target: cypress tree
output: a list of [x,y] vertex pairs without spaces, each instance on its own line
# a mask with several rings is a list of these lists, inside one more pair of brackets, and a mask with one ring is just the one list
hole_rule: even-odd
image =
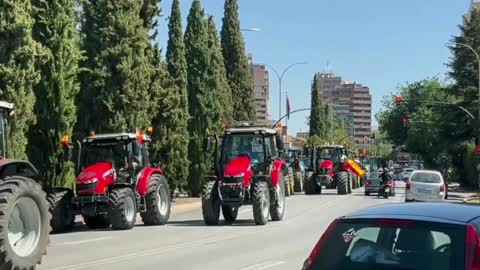
[[231,90],[227,80],[225,66],[220,43],[219,37],[213,17],[210,16],[208,20],[208,25],[209,41],[208,46],[211,50],[211,55],[210,64],[213,87],[215,91],[216,101],[219,105],[219,109],[221,112],[221,118],[222,122],[231,122],[233,118],[233,107],[231,94]]
[[65,175],[68,171],[64,158],[64,150],[60,143],[63,135],[71,135],[76,119],[76,112],[75,99],[79,91],[79,84],[78,80],[79,68],[78,64],[81,59],[81,53],[79,49],[79,35],[76,28],[75,0],[33,0],[32,3],[36,11],[35,15],[34,38],[45,47],[47,59],[40,69],[42,79],[35,89],[36,99],[35,112],[37,116],[37,123],[30,133],[30,160],[39,168],[45,179],[55,186],[64,186]]
[[188,158],[188,146],[189,142],[188,123],[189,118],[187,92],[187,68],[182,27],[182,21],[179,0],[173,0],[172,9],[169,24],[169,37],[166,54],[167,66],[169,77],[159,100],[159,112],[154,122],[155,124],[154,143],[152,147],[153,157],[161,161],[161,164],[164,169],[172,191],[176,189],[183,190],[186,186],[190,161]]
[[324,115],[324,110],[319,107],[323,106],[319,93],[318,74],[315,74],[313,81],[312,87],[311,102],[310,127],[309,133],[311,137],[316,136],[322,139],[324,139],[323,133],[324,129],[323,125]]
[[187,62],[187,76],[188,92],[189,112],[192,118],[189,124],[190,137],[189,150],[189,157],[191,162],[188,183],[191,194],[196,195],[200,193],[203,182],[202,178],[208,173],[211,168],[211,156],[203,151],[203,140],[206,134],[206,129],[211,129],[218,124],[219,119],[215,119],[218,112],[218,107],[214,107],[216,103],[214,101],[214,92],[211,86],[211,73],[209,69],[211,51],[208,47],[208,35],[207,22],[199,0],[194,0],[187,19],[187,27],[185,35],[185,42]]
[[83,65],[88,71],[83,74],[81,81],[81,119],[79,127],[85,130],[93,128],[99,133],[127,131],[133,131],[138,128],[146,128],[151,122],[151,112],[153,104],[150,93],[151,87],[152,65],[148,58],[149,38],[148,31],[145,27],[146,21],[140,16],[144,5],[142,1],[85,0],[83,7],[84,17],[82,26],[83,44],[88,59]]
[[233,108],[233,118],[239,121],[252,120],[256,120],[253,83],[246,53],[244,40],[240,28],[238,5],[237,0],[225,0],[225,8],[221,33],[221,41],[222,49],[228,81],[232,92]]
[[0,99],[13,103],[15,107],[15,114],[9,121],[7,129],[8,137],[7,153],[0,153],[2,157],[6,154],[11,158],[15,158],[26,159],[27,133],[30,127],[35,124],[36,118],[34,112],[35,97],[34,92],[34,86],[40,81],[40,73],[36,66],[44,59],[44,54],[42,46],[32,38],[32,30],[34,22],[31,1],[29,0],[0,1]]

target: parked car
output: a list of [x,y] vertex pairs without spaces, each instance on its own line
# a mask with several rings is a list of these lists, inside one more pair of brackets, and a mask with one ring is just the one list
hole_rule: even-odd
[[[367,173],[367,180],[365,181],[364,194],[365,196],[369,196],[373,193],[378,194],[380,187],[380,175],[382,174],[377,172]],[[395,196],[395,184],[393,181],[389,196]]]
[[436,171],[424,170],[418,170],[413,172],[406,183],[405,202],[416,201],[441,201],[445,200],[447,187],[446,186],[443,177],[440,172]]
[[409,167],[405,168],[404,168],[402,172],[403,178],[402,180],[408,179],[410,176],[415,170],[415,168]]
[[347,216],[341,217],[333,221],[323,234],[304,263],[302,270],[371,269],[445,270],[468,269],[480,269],[480,211],[478,206],[448,203],[419,203],[415,204],[386,204],[358,211]]

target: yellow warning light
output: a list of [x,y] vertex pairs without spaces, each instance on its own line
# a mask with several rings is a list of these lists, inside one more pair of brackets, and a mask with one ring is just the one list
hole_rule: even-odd
[[69,135],[64,135],[61,140],[61,144],[63,145],[67,145],[69,141]]
[[147,132],[151,134],[152,132],[153,134],[153,126],[149,126],[147,129]]

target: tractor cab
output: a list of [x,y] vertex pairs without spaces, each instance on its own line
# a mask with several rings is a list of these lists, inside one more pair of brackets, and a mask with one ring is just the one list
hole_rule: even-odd
[[[265,175],[269,173],[270,169],[270,163],[279,156],[277,149],[276,131],[272,130],[255,128],[232,128],[225,131],[222,140],[221,154],[220,158],[222,167],[224,171],[224,175],[230,175],[231,171],[242,170],[242,173],[246,173],[246,171],[250,165],[254,174],[260,174]],[[241,164],[249,164],[248,167],[240,168]]]
[[111,170],[115,173],[117,177],[116,182],[130,183],[133,182],[133,177],[139,173],[143,168],[149,164],[148,152],[148,148],[149,137],[145,135],[138,135],[130,133],[118,133],[114,134],[104,134],[91,136],[83,139],[78,167],[81,172],[78,180],[90,171],[97,173],[106,173]]
[[7,147],[7,119],[14,114],[14,109],[13,111],[14,105],[10,103],[4,101],[0,101],[0,157],[6,158],[4,157],[8,156],[6,155]]

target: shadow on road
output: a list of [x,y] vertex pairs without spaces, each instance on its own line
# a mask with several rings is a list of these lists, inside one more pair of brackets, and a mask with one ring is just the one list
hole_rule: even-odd
[[[209,227],[211,226],[205,224],[204,220],[184,220],[182,221],[169,221],[167,225],[169,226],[188,227]],[[217,226],[256,226],[255,223],[251,220],[238,220],[231,224],[225,223],[222,219]]]

